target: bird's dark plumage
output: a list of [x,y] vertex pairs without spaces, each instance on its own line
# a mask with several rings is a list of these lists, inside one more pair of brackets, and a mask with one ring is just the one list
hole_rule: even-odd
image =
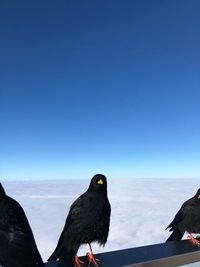
[[107,184],[106,177],[100,174],[96,174],[92,179],[89,186],[88,190],[83,194],[71,205],[69,213],[66,220],[65,225],[58,242],[57,246],[55,250],[48,260],[49,261],[55,260],[66,261],[73,261],[81,244],[89,244],[95,241],[104,246],[107,241],[109,231],[110,217],[111,209],[109,201],[107,197]]
[[22,208],[19,203],[10,197],[6,195],[2,185],[0,184],[0,264],[4,267],[44,267],[44,265],[36,245],[33,234],[25,214]]
[[195,196],[184,202],[180,209],[175,216],[173,220],[166,229],[170,229],[168,230],[173,232],[172,233],[168,239],[167,238],[166,242],[170,241],[174,241],[181,240],[186,230],[189,234],[194,233],[200,233],[200,188],[195,195]]

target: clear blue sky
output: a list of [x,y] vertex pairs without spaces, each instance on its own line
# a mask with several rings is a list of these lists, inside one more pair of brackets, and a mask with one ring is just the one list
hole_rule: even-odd
[[66,1],[38,0],[32,1],[20,0],[18,1],[1,1],[0,10],[0,179],[24,179],[87,178],[96,173],[101,172],[112,178],[150,177],[200,177],[200,0],[124,0],[106,0]]

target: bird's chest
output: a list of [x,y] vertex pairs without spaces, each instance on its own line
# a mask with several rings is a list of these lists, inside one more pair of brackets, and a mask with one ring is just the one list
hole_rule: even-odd
[[105,210],[103,201],[99,201],[97,200],[93,201],[91,198],[91,203],[92,203],[91,207],[91,211],[87,214],[87,222],[86,229],[89,234],[89,236],[93,235],[94,238],[99,236],[100,235],[101,235],[102,228],[104,227],[105,219],[104,221],[105,215]]

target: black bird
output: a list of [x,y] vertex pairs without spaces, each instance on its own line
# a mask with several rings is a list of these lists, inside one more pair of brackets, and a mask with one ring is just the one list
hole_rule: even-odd
[[22,208],[19,203],[10,197],[6,195],[3,187],[0,182],[0,264],[4,267],[44,267],[42,259],[36,245],[33,234],[25,214]]
[[105,176],[100,174],[96,174],[92,179],[89,186],[88,190],[78,198],[75,201],[71,206],[62,232],[55,250],[48,260],[49,261],[58,260],[62,262],[69,261],[76,266],[80,267],[83,262],[78,259],[77,254],[80,245],[85,244],[89,244],[90,252],[87,253],[90,263],[92,263],[96,266],[98,266],[97,259],[94,257],[91,246],[91,242],[97,242],[101,245],[104,246],[107,241],[109,230],[111,209],[109,201],[107,197],[107,181]]
[[191,242],[195,245],[200,245],[200,241],[199,241],[191,234],[193,233],[198,234],[196,233],[200,233],[200,189],[198,189],[198,190],[194,197],[191,198],[185,202],[183,204],[178,212],[175,216],[173,220],[166,229],[171,229],[168,231],[173,231],[169,238],[165,241],[167,242],[170,241],[174,241],[181,240],[186,230],[189,234],[189,238]]

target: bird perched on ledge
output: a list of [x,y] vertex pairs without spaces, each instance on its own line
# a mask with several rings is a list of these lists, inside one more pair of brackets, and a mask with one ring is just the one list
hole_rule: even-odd
[[4,267],[44,267],[42,259],[36,245],[33,234],[25,214],[22,208],[19,203],[10,197],[6,195],[3,187],[0,182],[0,264]]
[[195,245],[200,246],[200,241],[195,238],[192,234],[193,233],[197,234],[200,233],[200,189],[198,189],[198,190],[194,197],[191,198],[185,202],[183,204],[180,209],[175,216],[173,220],[166,229],[170,228],[169,232],[170,231],[173,231],[169,238],[165,242],[181,240],[186,230],[189,234],[189,238],[191,242]]
[[77,254],[79,247],[83,244],[89,244],[90,252],[87,253],[88,258],[89,262],[97,266],[99,260],[94,257],[91,246],[91,243],[97,241],[100,245],[104,246],[107,241],[109,231],[110,217],[111,209],[109,201],[107,197],[107,181],[105,176],[100,174],[96,174],[92,179],[89,186],[88,190],[78,198],[75,201],[71,206],[66,220],[65,225],[58,242],[57,246],[55,250],[48,260],[49,261],[58,260],[62,262],[69,262],[78,267],[80,267],[84,262],[80,261]]

